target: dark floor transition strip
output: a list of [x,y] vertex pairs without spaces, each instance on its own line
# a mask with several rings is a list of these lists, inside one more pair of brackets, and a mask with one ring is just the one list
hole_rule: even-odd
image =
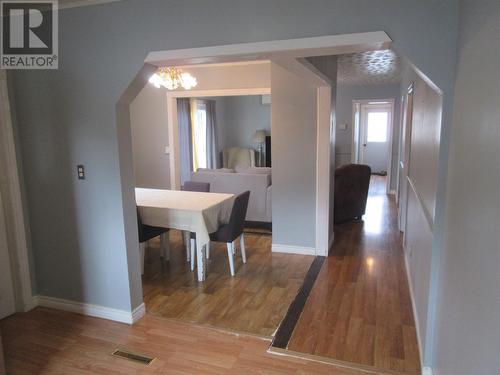
[[325,260],[325,256],[317,256],[311,265],[306,275],[303,283],[293,302],[291,303],[285,316],[277,330],[271,345],[271,347],[277,348],[286,349],[295,327],[298,321],[316,279]]

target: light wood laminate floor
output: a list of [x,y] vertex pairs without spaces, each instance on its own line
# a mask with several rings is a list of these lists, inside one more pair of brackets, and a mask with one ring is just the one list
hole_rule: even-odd
[[195,272],[191,272],[185,258],[185,252],[179,231],[172,230],[170,234],[171,256],[170,262],[161,263],[159,253],[159,241],[152,241],[151,248],[146,251],[145,272],[143,278],[143,289],[147,312],[156,316],[181,320],[270,337],[279,325],[302,283],[308,269],[315,257],[311,256],[271,253],[271,236],[264,234],[245,234],[247,264],[242,263],[238,240],[235,261],[236,277],[230,277],[226,244],[212,243],[208,265],[207,279],[201,283],[196,280]]
[[[269,340],[251,336],[237,335],[196,325],[157,318],[149,314],[133,326],[45,308],[37,308],[28,313],[19,313],[0,321],[8,375],[55,374],[255,374],[310,374],[361,375],[366,373],[300,359],[274,355],[266,352],[269,345]],[[117,348],[139,352],[157,358],[148,366],[110,355]]]
[[397,227],[397,209],[394,197],[385,195],[385,177],[372,176],[366,214],[363,221],[339,225],[335,229],[335,242],[330,255],[325,261],[313,287],[301,316],[296,326],[288,345],[289,350],[375,367],[379,369],[415,374],[420,372],[418,346],[402,246],[402,236]]

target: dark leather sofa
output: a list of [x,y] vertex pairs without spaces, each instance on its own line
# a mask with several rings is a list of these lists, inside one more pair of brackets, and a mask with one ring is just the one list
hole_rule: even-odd
[[337,224],[360,219],[365,214],[371,171],[370,167],[366,165],[352,164],[346,164],[335,169],[334,198],[334,223]]

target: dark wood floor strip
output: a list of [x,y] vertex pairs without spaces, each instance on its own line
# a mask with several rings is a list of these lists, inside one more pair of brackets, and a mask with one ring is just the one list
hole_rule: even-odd
[[289,307],[287,312],[278,329],[272,342],[271,347],[286,349],[293,332],[305,305],[311,290],[325,260],[325,256],[317,256],[311,265],[308,271],[301,287],[294,300]]

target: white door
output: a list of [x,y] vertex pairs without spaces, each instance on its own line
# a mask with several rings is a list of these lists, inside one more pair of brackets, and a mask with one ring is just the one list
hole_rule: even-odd
[[12,314],[15,312],[15,301],[12,276],[10,258],[8,250],[4,211],[2,199],[0,194],[0,319]]
[[389,156],[389,150],[390,128],[392,117],[391,105],[366,104],[361,106],[360,147],[360,162],[370,166],[373,173],[387,173],[388,160]]

